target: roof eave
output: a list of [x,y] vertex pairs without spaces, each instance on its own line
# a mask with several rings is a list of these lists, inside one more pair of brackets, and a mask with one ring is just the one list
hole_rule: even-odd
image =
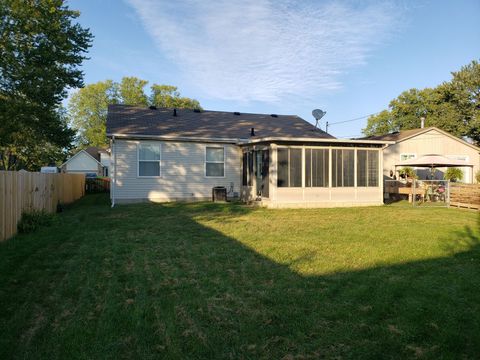
[[278,137],[263,137],[265,138],[249,139],[239,144],[244,145],[253,144],[263,142],[280,142],[278,141],[287,142],[307,142],[330,143],[338,143],[361,144],[370,144],[381,145],[394,144],[394,141],[370,140],[352,140],[348,139],[326,138],[300,138]]
[[227,138],[194,137],[184,137],[174,136],[156,135],[134,134],[121,134],[109,133],[106,137],[121,139],[144,140],[150,140],[148,139],[157,140],[174,141],[197,142],[228,143],[242,145],[255,144],[265,142],[300,142],[337,143],[359,144],[386,145],[396,143],[393,141],[369,140],[355,140],[331,138],[316,138],[294,137],[261,137],[253,139]]
[[200,137],[186,137],[159,135],[133,134],[125,134],[111,133],[107,133],[107,137],[111,138],[114,137],[117,139],[145,140],[155,140],[174,141],[197,142],[223,143],[228,143],[237,144],[245,139],[233,138],[222,138]]
[[441,129],[434,126],[424,128],[417,132],[401,139],[395,140],[393,142],[394,144],[402,142],[410,139],[419,135],[425,134],[425,133],[430,131],[435,130],[452,139],[460,142],[465,145],[470,147],[480,152],[480,148],[475,145],[468,142],[464,140]]
[[84,153],[95,161],[102,166],[104,165],[99,162],[99,161],[92,156],[84,149],[83,149],[79,151],[72,156],[62,164],[61,163],[60,168],[67,164],[69,162],[78,155],[83,152]]

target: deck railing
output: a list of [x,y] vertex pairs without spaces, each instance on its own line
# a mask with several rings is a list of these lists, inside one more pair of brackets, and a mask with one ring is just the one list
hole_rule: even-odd
[[471,184],[451,183],[450,190],[450,206],[466,208],[480,210],[480,184]]

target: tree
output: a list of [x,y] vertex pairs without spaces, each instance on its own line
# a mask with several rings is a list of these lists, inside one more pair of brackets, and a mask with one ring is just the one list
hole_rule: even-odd
[[153,84],[151,90],[150,103],[155,106],[162,108],[180,108],[197,109],[201,109],[200,103],[196,100],[185,97],[181,97],[178,91],[177,87],[169,85],[163,85]]
[[461,181],[463,178],[463,173],[461,169],[452,167],[454,168],[448,168],[445,173],[444,175],[444,179],[453,182]]
[[[0,169],[14,170],[22,168],[32,171],[36,171],[40,170],[41,166],[52,164],[59,165],[63,162],[72,146],[70,138],[66,139],[62,146],[58,144],[58,141],[55,143],[36,136],[32,129],[27,128],[15,134],[10,137],[10,141],[8,149],[3,149],[0,159]],[[73,132],[65,123],[63,131]]]
[[438,127],[459,137],[469,137],[480,144],[480,66],[478,62],[474,61],[457,72],[452,73],[453,79],[449,82],[445,82],[434,88],[412,89],[405,91],[389,103],[389,109],[383,111],[376,115],[369,117],[366,128],[362,130],[367,136],[384,134],[389,132],[416,128],[420,127],[420,117],[426,117],[425,125]]
[[77,146],[81,148],[89,146],[97,146],[102,147],[107,145],[106,130],[106,121],[108,105],[118,103],[120,99],[118,91],[118,85],[111,80],[90,84],[80,89],[71,96],[68,107],[72,125],[78,132]]
[[477,144],[480,144],[480,65],[478,61],[472,61],[471,63],[461,68],[460,72],[452,72],[453,78],[450,85],[452,96],[451,102],[454,104],[456,109],[462,116],[463,123],[466,128],[466,135],[475,140]]
[[368,136],[375,135],[379,135],[386,134],[393,131],[398,131],[397,126],[395,120],[390,111],[384,110],[379,113],[373,117],[371,116],[368,120],[367,127],[362,131]]
[[148,106],[148,98],[144,91],[144,87],[148,84],[148,81],[136,78],[137,77],[123,77],[119,85],[119,90],[122,103],[131,105],[140,106]]
[[415,171],[412,167],[404,167],[400,169],[399,168],[399,173],[400,177],[405,178],[417,179],[418,177]]
[[111,80],[90,84],[79,90],[71,96],[68,106],[72,125],[78,132],[78,147],[95,146],[107,146],[106,127],[106,121],[108,105],[118,103],[129,105],[142,106],[154,105],[158,107],[167,108],[180,108],[201,109],[199,102],[193,99],[182,97],[175,86],[154,84],[151,88],[152,91],[149,97],[145,94],[144,89],[148,81],[133,77],[124,77],[119,84]]
[[89,30],[71,22],[79,16],[78,11],[72,11],[59,0],[40,0],[34,1],[14,0],[0,0],[0,165],[4,169],[16,169],[21,164],[25,164],[23,154],[36,154],[35,150],[42,144],[56,147],[59,152],[70,145],[75,133],[66,126],[59,110],[62,101],[66,96],[66,88],[83,87],[83,74],[79,67],[85,58],[85,54],[91,43],[92,37]]

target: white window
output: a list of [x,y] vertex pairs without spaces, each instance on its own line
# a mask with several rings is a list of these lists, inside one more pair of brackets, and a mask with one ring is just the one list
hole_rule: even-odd
[[146,144],[142,143],[138,145],[138,177],[159,177],[161,173],[161,144]]
[[403,153],[401,154],[400,155],[400,161],[406,161],[404,160],[414,159],[416,158],[416,154],[412,153]]
[[224,177],[225,169],[225,164],[224,160],[225,156],[223,147],[206,147],[205,164],[205,177]]

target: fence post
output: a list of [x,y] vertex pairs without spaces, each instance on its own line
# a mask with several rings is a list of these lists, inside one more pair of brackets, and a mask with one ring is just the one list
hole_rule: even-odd
[[413,197],[412,202],[414,208],[416,205],[416,180],[414,177],[413,182]]
[[451,206],[450,205],[450,180],[447,180],[447,207]]

